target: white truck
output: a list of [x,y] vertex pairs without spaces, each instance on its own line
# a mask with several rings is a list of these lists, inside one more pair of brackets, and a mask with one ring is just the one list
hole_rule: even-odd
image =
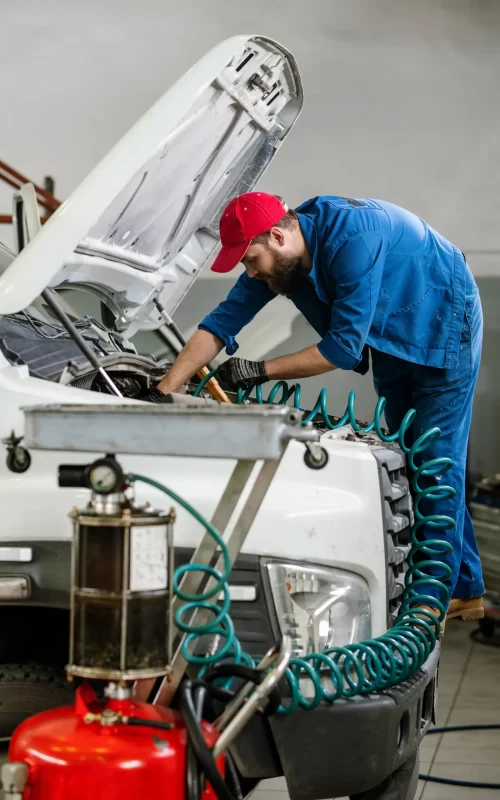
[[[74,453],[29,452],[23,444],[23,407],[67,403],[131,403],[161,379],[180,346],[170,317],[218,245],[218,217],[230,197],[253,188],[296,121],[304,97],[296,61],[280,44],[261,36],[237,36],[216,46],[164,95],[103,160],[39,232],[27,188],[16,195],[14,206],[16,254],[0,247],[0,435],[5,451],[0,463],[1,522],[0,537],[0,735],[7,736],[25,716],[69,701],[64,671],[67,656],[71,527],[67,511],[86,502],[87,490],[57,488],[57,464],[78,461]],[[243,649],[261,657],[280,633],[293,631],[296,655],[380,636],[392,626],[401,601],[409,549],[412,508],[404,454],[396,445],[386,445],[373,434],[359,435],[346,426],[336,431],[321,430],[321,445],[329,457],[321,469],[312,469],[302,443],[291,441],[231,574],[232,617]],[[434,714],[439,643],[423,667],[412,679],[380,694],[346,699],[269,721],[257,717],[250,725],[236,763],[249,788],[262,779],[285,775],[292,800],[316,800],[347,795],[358,798],[412,798],[417,786],[419,744]],[[185,497],[209,519],[218,502],[233,465],[226,460],[126,456],[120,459],[127,470],[155,477]],[[186,561],[200,539],[200,529],[181,509],[176,527],[177,560]],[[139,353],[131,341],[139,331],[157,331],[173,355],[161,360]],[[77,292],[90,297],[100,313],[82,317],[71,303]],[[276,589],[277,576],[289,586],[290,604],[284,609]],[[158,505],[158,495],[144,486],[138,499]],[[192,394],[195,382],[183,388]]]

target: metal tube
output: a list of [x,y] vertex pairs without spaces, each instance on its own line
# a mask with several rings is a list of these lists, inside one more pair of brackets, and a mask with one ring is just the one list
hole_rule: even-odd
[[125,673],[127,666],[127,633],[129,586],[130,541],[131,519],[124,519],[124,534],[123,557],[122,594],[121,636],[120,647],[120,670]]
[[113,394],[121,398],[122,394],[104,369],[101,365],[99,359],[92,351],[72,322],[64,310],[60,307],[53,294],[48,289],[42,290],[42,297],[57,318],[61,323],[91,364],[102,376],[110,388]]
[[36,192],[39,204],[48,209],[55,211],[61,204],[51,193],[36,184],[15,170],[4,162],[0,160],[0,179],[8,183],[15,188],[20,188],[23,184],[32,183]]
[[[226,707],[214,724],[215,729],[219,731],[223,731],[237,714],[248,696],[255,689],[255,684],[249,681],[242,686],[233,699]],[[283,642],[279,651],[274,647],[263,657],[257,666],[258,670],[265,671],[277,660],[283,647]]]
[[182,347],[184,347],[187,343],[182,333],[174,321],[160,302],[156,297],[153,301],[158,311],[164,320],[166,325],[171,331],[175,335]]
[[[77,582],[77,566],[79,555],[79,523],[77,517],[77,512],[75,508],[72,513],[73,519],[73,536],[71,556],[71,578],[70,601],[70,631],[69,654],[69,666],[71,667],[74,663],[74,652],[75,620],[75,589]],[[82,636],[82,627],[80,624],[80,633]]]
[[[13,220],[13,219],[12,215],[6,215],[0,214],[0,224],[12,224]],[[49,217],[45,216],[43,216],[40,220],[42,224],[44,224],[48,221]]]
[[174,631],[174,552],[173,523],[175,515],[175,510],[171,508],[171,516],[167,526],[167,542],[168,564],[168,595],[169,599],[168,620],[167,643],[167,663],[170,665],[173,655]]
[[255,687],[254,691],[240,710],[221,732],[213,749],[213,755],[215,759],[233,742],[264,700],[268,698],[272,691],[277,688],[287,669],[291,656],[291,639],[287,636],[283,637],[281,650],[275,667],[267,674],[262,683]]
[[[255,466],[256,461],[248,460],[239,460],[236,465],[211,520],[214,527],[223,534],[226,528]],[[210,564],[218,546],[210,533],[206,532],[193,555],[190,563]],[[180,584],[181,591],[187,594],[196,594],[200,589],[205,577],[204,573],[196,571],[185,572]],[[176,611],[186,603],[178,597],[174,602]]]

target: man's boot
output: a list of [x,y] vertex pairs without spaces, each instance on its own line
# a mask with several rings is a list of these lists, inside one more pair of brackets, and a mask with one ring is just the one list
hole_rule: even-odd
[[467,599],[453,598],[450,602],[447,612],[446,620],[459,617],[464,620],[478,620],[484,618],[484,614],[483,597],[476,597],[478,598]]
[[[440,623],[440,639],[444,635],[446,622],[450,619],[457,618],[468,621],[477,620],[484,618],[484,614],[483,597],[468,599],[452,598],[449,604],[446,616]],[[422,606],[422,610],[431,612],[437,616],[439,616],[438,610],[429,606]],[[418,612],[418,606],[413,609]],[[425,614],[421,617],[425,619]],[[429,622],[428,618],[426,621]]]

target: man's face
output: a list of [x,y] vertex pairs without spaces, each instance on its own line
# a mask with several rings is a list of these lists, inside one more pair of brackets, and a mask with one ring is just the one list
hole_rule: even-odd
[[291,294],[298,284],[301,273],[300,259],[293,254],[287,240],[286,232],[279,229],[272,229],[267,241],[252,243],[246,252],[242,260],[249,277],[264,280],[275,293],[282,295]]

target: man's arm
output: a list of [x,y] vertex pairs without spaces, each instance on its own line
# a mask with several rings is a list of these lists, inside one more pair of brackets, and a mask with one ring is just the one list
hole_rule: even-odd
[[197,372],[215,358],[224,347],[228,353],[234,353],[238,348],[235,337],[244,326],[250,322],[258,311],[277,295],[264,282],[249,278],[247,274],[243,273],[224,300],[204,319],[177,358],[171,370],[149,394],[145,399],[154,402],[164,402],[164,395],[176,391]]
[[267,377],[271,380],[292,379],[304,378],[319,375],[337,369],[337,367],[330,362],[321,354],[316,344],[293,354],[283,356],[266,362],[265,367]]
[[277,358],[266,362],[262,361],[251,361],[239,358],[231,358],[220,366],[217,371],[217,377],[221,377],[230,388],[235,391],[239,389],[248,390],[269,380],[282,379],[292,379],[309,377],[331,371],[337,368],[320,353],[317,346],[311,346],[297,353]]
[[168,374],[162,380],[156,388],[164,394],[175,392],[197,372],[215,358],[222,349],[225,344],[213,334],[205,330],[197,330],[189,340],[177,358]]

